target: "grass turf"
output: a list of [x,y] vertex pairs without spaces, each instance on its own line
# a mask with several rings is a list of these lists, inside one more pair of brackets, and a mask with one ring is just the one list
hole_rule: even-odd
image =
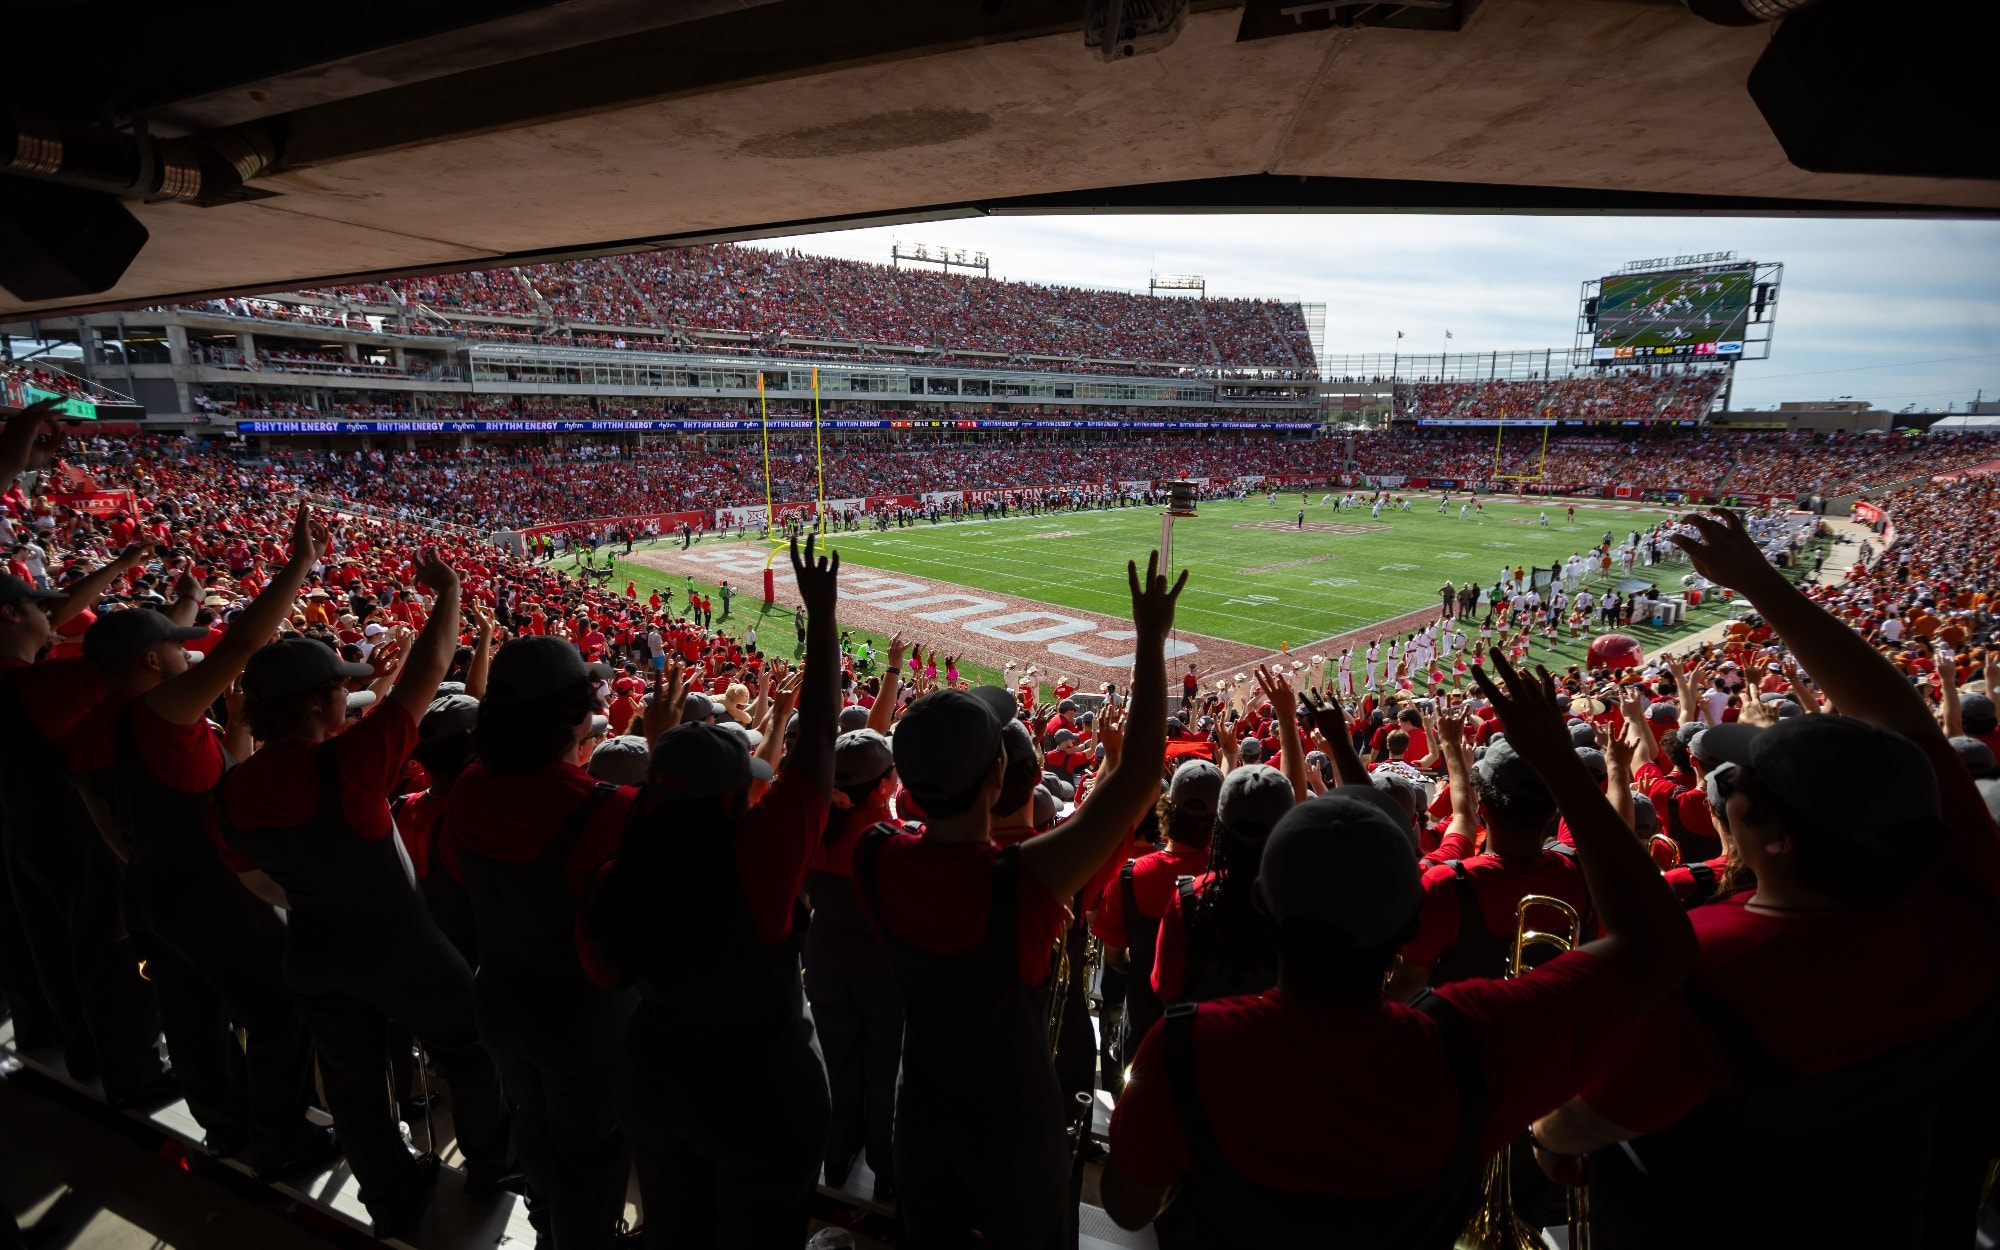
[[[1540,527],[1541,506],[1484,499],[1485,511],[1459,519],[1460,496],[1440,516],[1435,498],[1413,500],[1410,513],[1387,507],[1374,519],[1367,510],[1321,506],[1314,491],[1303,531],[1297,527],[1299,495],[1281,496],[1275,509],[1262,498],[1202,503],[1199,517],[1176,521],[1171,562],[1192,572],[1175,618],[1179,629],[1278,650],[1281,645],[1300,646],[1439,605],[1438,588],[1447,580],[1461,587],[1469,577],[1491,588],[1503,566],[1548,566],[1596,544],[1608,530],[1617,542],[1661,519],[1653,512],[1579,507],[1575,525],[1568,525],[1561,504],[1549,507],[1550,527]],[[835,544],[853,563],[1124,617],[1129,608],[1124,563],[1159,544],[1160,516],[1156,509],[1128,509],[917,526],[885,533],[841,533]],[[1681,563],[1635,569],[1635,575],[1675,592],[1691,566]],[[1643,640],[1664,641],[1714,622],[1718,614],[1705,610],[1681,628],[1636,631]],[[1360,533],[1329,532],[1314,525],[1374,527]],[[1607,583],[1593,578],[1594,593]]]
[[[1192,572],[1177,613],[1176,628],[1268,648],[1298,647],[1437,605],[1440,584],[1474,579],[1491,588],[1503,565],[1549,566],[1614,534],[1614,544],[1660,520],[1659,512],[1581,505],[1571,526],[1560,503],[1548,505],[1549,527],[1540,526],[1543,505],[1484,496],[1484,511],[1459,518],[1460,495],[1439,515],[1435,496],[1413,498],[1411,512],[1324,507],[1315,491],[1306,507],[1306,529],[1297,528],[1300,496],[1204,502],[1197,518],[1176,521],[1171,562]],[[997,520],[927,521],[902,529],[838,533],[832,543],[850,563],[1122,617],[1130,610],[1124,564],[1158,545],[1161,522],[1157,508],[1128,508]],[[788,655],[793,641],[789,611],[765,618],[754,596],[738,596],[731,619],[715,622],[736,634],[754,620],[766,647]],[[1728,609],[1714,597],[1677,627],[1631,626],[1630,630],[1650,651],[1720,620]],[[618,560],[612,585],[621,587],[629,576],[642,588],[685,585],[684,579],[662,580],[659,571]],[[1690,566],[1683,562],[1635,568],[1634,576],[1676,592]],[[1593,622],[1574,643],[1563,633],[1555,654],[1576,663],[1600,629]],[[1612,578],[1587,582],[1595,594],[1623,578],[1614,565]],[[998,674],[966,664],[971,679],[997,681]],[[1360,533],[1330,532],[1315,525],[1371,527]],[[869,637],[880,652],[887,640],[858,630],[854,640]],[[719,605],[716,587],[696,583]],[[1538,636],[1534,654],[1549,655]]]

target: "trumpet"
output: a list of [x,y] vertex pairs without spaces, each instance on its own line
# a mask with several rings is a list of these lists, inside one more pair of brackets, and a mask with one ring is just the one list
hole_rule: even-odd
[[[1455,1250],[1542,1250],[1545,1244],[1538,1230],[1530,1226],[1513,1208],[1511,1189],[1511,1158],[1515,1147],[1508,1145],[1486,1165],[1480,1201],[1472,1219],[1455,1242]],[[1516,925],[1505,974],[1510,979],[1528,969],[1527,957],[1534,948],[1545,948],[1546,958],[1573,950],[1582,943],[1582,919],[1577,909],[1566,901],[1549,895],[1530,894],[1521,898],[1516,907]],[[1587,1193],[1580,1187],[1568,1191],[1570,1245],[1578,1250],[1587,1250]],[[1554,911],[1564,919],[1561,933],[1529,928],[1528,912],[1536,907]]]
[[1648,839],[1648,850],[1655,864],[1663,872],[1679,866],[1683,863],[1683,857],[1678,843],[1666,833],[1655,833]]

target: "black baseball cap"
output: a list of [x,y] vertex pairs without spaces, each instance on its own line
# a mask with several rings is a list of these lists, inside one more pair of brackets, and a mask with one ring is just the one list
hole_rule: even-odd
[[543,697],[580,683],[608,680],[615,674],[608,665],[586,662],[572,642],[558,637],[537,635],[513,639],[501,646],[491,661],[484,704],[495,707],[519,704]]
[[337,680],[373,676],[373,671],[368,665],[345,662],[325,643],[307,638],[290,638],[266,645],[251,656],[242,675],[243,691],[252,698],[276,698],[298,693]]
[[708,798],[729,794],[755,779],[770,780],[774,774],[767,762],[751,754],[746,737],[706,722],[682,723],[661,736],[653,748],[650,770],[652,782],[675,797]]
[[84,634],[83,654],[94,663],[101,666],[117,664],[136,657],[157,644],[168,642],[183,643],[207,638],[209,631],[202,628],[178,626],[162,613],[147,609],[130,608],[99,615]]
[[996,713],[996,701],[979,693],[981,689],[997,691],[1011,707],[1012,697],[994,687],[935,691],[916,700],[897,724],[892,740],[894,761],[904,784],[921,804],[949,801],[971,791],[988,772],[1002,748],[1002,721]]
[[1357,948],[1377,947],[1405,935],[1416,916],[1422,898],[1421,879],[1415,860],[1411,827],[1397,815],[1393,801],[1365,787],[1343,787],[1330,794],[1293,806],[1272,827],[1260,864],[1257,884],[1271,918],[1281,926],[1295,919],[1316,922],[1346,934]]
[[1700,736],[1703,754],[1717,761],[1737,764],[1753,771],[1758,784],[1787,809],[1816,830],[1864,850],[1888,857],[1918,856],[1942,847],[1950,835],[1942,822],[1940,792],[1935,771],[1925,753],[1910,740],[1891,731],[1851,717],[1825,714],[1793,717],[1766,729],[1737,722],[1711,726]]
[[12,606],[24,602],[49,602],[67,598],[65,592],[41,590],[22,578],[11,574],[0,574],[0,606]]

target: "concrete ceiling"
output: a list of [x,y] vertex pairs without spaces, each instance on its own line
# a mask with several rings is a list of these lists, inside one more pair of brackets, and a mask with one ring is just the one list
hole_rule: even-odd
[[2000,182],[1809,173],[1790,164],[1748,94],[1744,83],[1773,28],[1723,28],[1649,0],[1485,0],[1461,32],[1352,27],[1239,42],[1240,3],[1196,3],[1179,38],[1160,53],[1105,64],[1082,44],[1080,2],[683,3],[672,26],[600,12],[613,37],[587,43],[535,34],[523,55],[457,69],[359,68],[204,89],[157,116],[210,125],[283,102],[286,140],[278,169],[250,184],[269,197],[210,207],[131,204],[152,237],[116,287],[98,298],[33,305],[0,293],[0,314],[127,306],[217,293],[283,289],[381,274],[496,264],[854,224],[991,212],[1233,210],[1996,214]]

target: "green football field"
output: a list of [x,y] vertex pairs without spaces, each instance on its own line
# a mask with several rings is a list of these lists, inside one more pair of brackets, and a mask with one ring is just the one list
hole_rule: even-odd
[[[1549,528],[1540,527],[1541,507],[1485,500],[1485,513],[1459,517],[1460,496],[1439,516],[1435,496],[1413,500],[1410,513],[1387,507],[1374,519],[1366,509],[1322,507],[1316,490],[1299,529],[1300,496],[1202,503],[1199,517],[1175,521],[1171,563],[1192,570],[1176,616],[1176,628],[1276,650],[1282,644],[1303,645],[1437,605],[1440,585],[1474,579],[1491,588],[1503,566],[1547,566],[1597,544],[1608,530],[1621,543],[1633,529],[1649,529],[1663,514],[1649,510],[1580,507],[1571,527],[1560,504],[1549,507]],[[1162,517],[1157,509],[1128,509],[921,525],[880,533],[840,533],[835,540],[844,560],[1120,617],[1128,606],[1124,563],[1159,544]],[[1681,562],[1649,570],[1663,590],[1677,590],[1689,567]],[[1687,630],[1646,631],[1662,639]],[[1343,534],[1327,525],[1363,531]]]
[[[1171,563],[1192,570],[1175,622],[1178,629],[1276,650],[1284,643],[1296,648],[1438,605],[1438,587],[1472,578],[1491,588],[1503,564],[1546,567],[1597,544],[1608,530],[1621,542],[1633,529],[1647,530],[1665,514],[1659,510],[1579,506],[1575,526],[1568,525],[1561,502],[1550,505],[1548,529],[1539,525],[1543,507],[1485,497],[1485,513],[1459,518],[1460,496],[1439,516],[1436,497],[1413,499],[1410,513],[1386,507],[1381,515],[1320,505],[1317,491],[1306,508],[1306,529],[1298,529],[1299,495],[1281,496],[1275,509],[1262,497],[1240,502],[1204,502],[1197,518],[1176,520]],[[1123,563],[1143,556],[1160,541],[1161,515],[1154,507],[928,524],[881,532],[861,531],[835,534],[834,546],[853,564],[1122,617],[1130,608]],[[1728,608],[1715,598],[1677,627],[1634,626],[1629,630],[1649,651],[1724,619]],[[1572,643],[1566,627],[1553,655],[1536,639],[1536,659],[1575,664],[1598,629],[1593,626]],[[1681,562],[1635,568],[1635,576],[1676,592],[1690,566]],[[680,585],[649,567],[613,557],[617,583],[633,578],[646,587]],[[737,613],[716,624],[734,635],[770,614],[739,596]],[[992,683],[1001,675],[969,662],[962,666],[972,680]],[[857,626],[851,645],[867,638],[879,651],[886,638]],[[661,540],[639,544],[639,550],[679,545]],[[716,598],[716,586],[700,581],[700,590]],[[1595,577],[1587,584],[1600,593],[1607,583]]]

